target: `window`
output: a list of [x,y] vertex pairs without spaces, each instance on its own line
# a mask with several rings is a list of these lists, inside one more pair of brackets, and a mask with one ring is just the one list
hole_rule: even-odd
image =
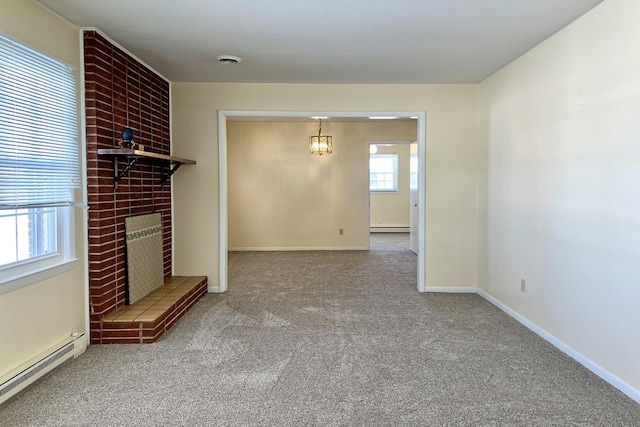
[[[73,229],[71,208],[74,204],[74,190],[80,187],[76,93],[74,70],[58,61],[31,49],[0,34],[0,235],[3,241],[0,245],[0,293],[43,278],[34,274],[50,270],[65,264],[75,257],[71,243]],[[28,276],[33,278],[21,280]]]
[[370,154],[370,191],[383,192],[394,192],[398,190],[398,154]]

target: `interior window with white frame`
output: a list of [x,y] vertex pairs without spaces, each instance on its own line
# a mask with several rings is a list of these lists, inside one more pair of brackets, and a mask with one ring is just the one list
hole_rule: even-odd
[[75,69],[4,35],[0,34],[0,237],[0,293],[31,283],[31,278],[67,263],[76,258],[72,242],[74,194],[80,183],[76,87]]
[[369,179],[370,186],[369,187],[371,192],[394,192],[398,191],[398,153],[391,153],[389,154],[370,154],[369,167],[370,181]]

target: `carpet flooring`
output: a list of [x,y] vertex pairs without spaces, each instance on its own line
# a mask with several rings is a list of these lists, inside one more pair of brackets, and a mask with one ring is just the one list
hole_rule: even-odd
[[229,292],[207,295],[154,345],[91,345],[86,353],[0,406],[0,426],[640,426],[640,406],[477,295],[467,294],[421,294],[416,291],[416,260],[404,236],[372,236],[372,251],[239,252],[229,254]]

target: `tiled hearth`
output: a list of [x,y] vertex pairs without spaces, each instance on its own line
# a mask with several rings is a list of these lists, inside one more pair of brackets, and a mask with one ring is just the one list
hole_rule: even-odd
[[97,342],[103,344],[141,343],[141,344],[154,342],[194,305],[201,298],[207,293],[208,282],[206,276],[188,277],[179,276],[171,278],[162,286],[132,305],[122,307],[112,312],[101,319],[100,337]]

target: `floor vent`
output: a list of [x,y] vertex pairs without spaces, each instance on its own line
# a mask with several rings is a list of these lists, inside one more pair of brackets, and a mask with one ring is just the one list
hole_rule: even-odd
[[84,334],[78,334],[62,341],[62,342],[34,358],[19,368],[9,373],[0,380],[0,404],[12,397],[37,380],[41,378],[58,367],[74,359],[86,350],[87,342]]

